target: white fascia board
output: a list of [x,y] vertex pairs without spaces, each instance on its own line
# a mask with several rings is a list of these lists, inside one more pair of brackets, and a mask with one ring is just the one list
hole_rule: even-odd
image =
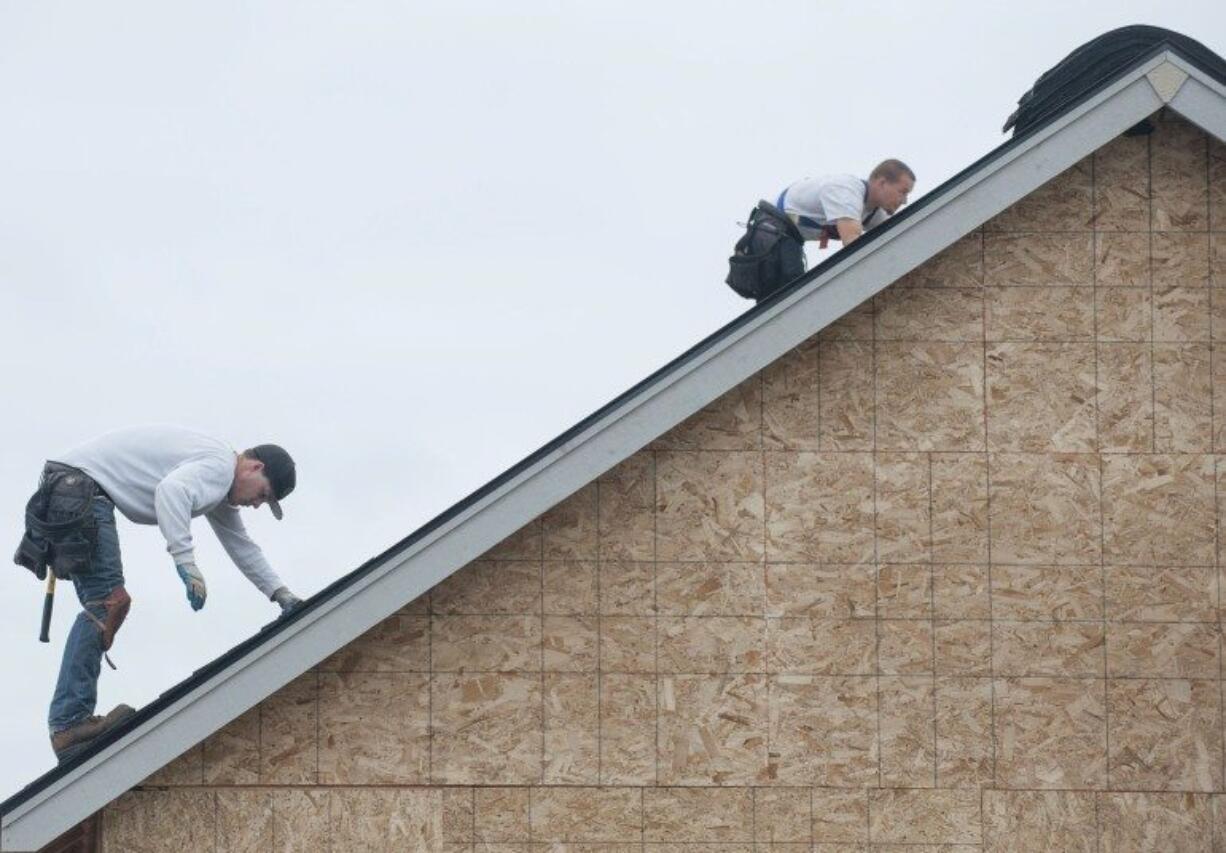
[[1166,54],[1170,63],[1188,74],[1187,78],[1168,105],[1193,123],[1222,141],[1226,141],[1226,87],[1177,56]]
[[970,175],[944,195],[825,273],[666,375],[534,465],[405,550],[376,567],[115,744],[6,814],[0,833],[0,851],[36,850],[195,744],[494,546],[502,539],[858,305],[913,268],[1162,106],[1145,75],[1167,57],[1159,56]]

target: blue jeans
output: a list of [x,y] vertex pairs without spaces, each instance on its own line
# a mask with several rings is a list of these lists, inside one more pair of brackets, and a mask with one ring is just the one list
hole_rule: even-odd
[[[102,654],[102,632],[99,625],[82,612],[78,614],[66,641],[59,675],[49,710],[48,725],[52,733],[67,729],[93,715],[95,709]],[[91,571],[87,574],[73,575],[72,579],[79,602],[96,617],[105,620],[105,610],[101,603],[112,590],[124,583],[120,550],[114,515],[114,504],[106,497],[100,495],[93,497],[92,510],[97,527],[97,542],[91,555]]]

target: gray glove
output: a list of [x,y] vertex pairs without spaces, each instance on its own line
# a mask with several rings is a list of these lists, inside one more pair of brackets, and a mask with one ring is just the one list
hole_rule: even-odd
[[302,600],[297,597],[285,586],[281,586],[271,594],[270,599],[279,605],[282,611],[282,615],[287,614],[302,604]]
[[177,573],[185,585],[187,597],[190,605],[194,611],[198,611],[204,606],[207,594],[205,580],[194,562],[175,563]]

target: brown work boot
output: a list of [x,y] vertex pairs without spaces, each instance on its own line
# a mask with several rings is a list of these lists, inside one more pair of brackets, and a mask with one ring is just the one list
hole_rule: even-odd
[[119,704],[105,716],[92,716],[67,729],[51,734],[51,745],[60,763],[69,760],[82,752],[99,736],[112,729],[134,713],[134,709],[126,704]]

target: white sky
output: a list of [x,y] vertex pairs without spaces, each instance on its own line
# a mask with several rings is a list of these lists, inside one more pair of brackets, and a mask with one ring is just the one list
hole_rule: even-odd
[[[1146,22],[1182,31],[1226,55],[1226,6],[1217,2],[860,3],[597,0],[590,2],[237,3],[0,3],[0,519],[4,566],[20,534],[23,507],[46,457],[109,428],[151,421],[181,422],[243,446],[276,440],[296,455],[300,480],[281,524],[247,511],[249,529],[294,590],[305,596],[359,565],[750,306],[723,285],[727,256],[749,207],[799,177],[834,171],[865,172],[884,156],[901,156],[918,172],[917,198],[1004,140],[999,127],[1034,79],[1079,44],[1115,26]],[[132,612],[112,651],[120,670],[102,670],[99,707],[144,704],[272,619],[277,611],[231,565],[205,525],[197,525],[199,563],[210,585],[206,609],[193,614],[156,530],[119,521]],[[50,646],[36,642],[43,589],[23,569],[0,569],[0,798],[53,766],[44,719],[65,636],[78,607],[68,587],[60,589]]]

